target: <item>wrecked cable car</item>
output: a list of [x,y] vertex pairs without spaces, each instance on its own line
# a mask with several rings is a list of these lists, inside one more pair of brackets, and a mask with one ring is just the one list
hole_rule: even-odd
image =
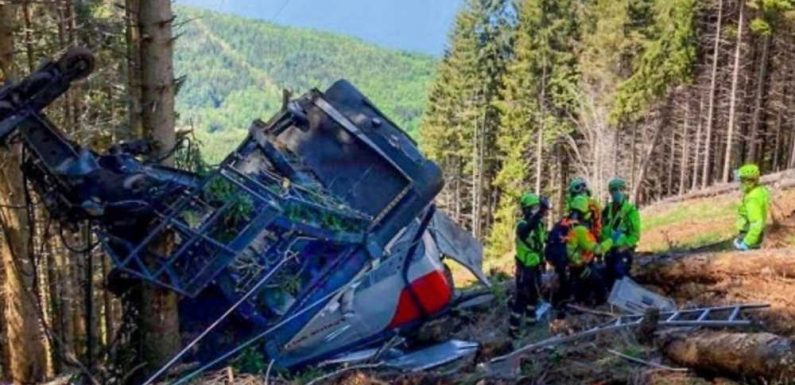
[[283,368],[297,368],[377,345],[450,309],[459,298],[442,258],[452,258],[471,270],[483,283],[488,284],[480,269],[483,247],[442,212],[435,209],[433,201],[444,185],[440,168],[420,153],[415,142],[351,84],[341,79],[324,92],[313,90],[292,101],[268,122],[254,121],[245,140],[210,173],[201,175],[144,161],[153,146],[143,141],[120,143],[101,153],[79,146],[48,120],[42,110],[92,71],[93,57],[88,51],[74,47],[57,60],[45,63],[27,78],[0,88],[0,142],[7,145],[18,140],[25,148],[21,169],[53,217],[65,224],[88,222],[115,266],[109,278],[115,286],[133,278],[181,293],[180,320],[186,348],[157,374],[180,360],[194,360],[211,367],[252,345],[263,347],[267,357]]

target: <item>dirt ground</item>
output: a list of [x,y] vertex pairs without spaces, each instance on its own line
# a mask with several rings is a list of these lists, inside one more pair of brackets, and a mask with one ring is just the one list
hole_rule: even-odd
[[[639,247],[639,252],[654,252],[687,249],[714,245],[720,247],[735,234],[736,208],[741,196],[739,192],[720,196],[696,199],[685,203],[674,203],[651,206],[642,210],[643,221],[652,225],[651,229],[644,229]],[[771,191],[773,206],[770,212],[764,247],[769,248],[795,244],[795,189]],[[677,217],[661,225],[653,225],[654,220],[668,217]]]

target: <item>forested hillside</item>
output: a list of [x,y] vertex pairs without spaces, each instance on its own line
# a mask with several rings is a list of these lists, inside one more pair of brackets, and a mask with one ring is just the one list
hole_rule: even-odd
[[219,160],[241,140],[253,119],[259,118],[268,119],[280,106],[282,88],[301,93],[315,87],[324,89],[340,78],[347,78],[363,91],[389,116],[409,132],[414,133],[418,127],[425,103],[426,88],[434,70],[434,60],[429,56],[391,51],[350,38],[303,29],[285,27],[189,7],[178,7],[177,11],[186,22],[180,29],[182,33],[176,44],[175,65],[177,74],[185,77],[177,99],[177,107],[182,125],[192,125],[199,130],[202,141],[212,146],[205,146],[206,156],[212,160]]
[[[348,369],[383,370],[384,383],[645,383],[639,373],[724,376],[760,384],[793,377],[795,200],[795,0],[467,0],[451,30],[448,48],[441,59],[380,48],[352,39],[189,8],[171,9],[172,0],[0,0],[0,84],[10,81],[0,97],[0,127],[17,132],[0,138],[6,146],[0,153],[0,383],[140,384],[159,369],[184,378],[205,361],[204,352],[223,355],[208,367],[230,366],[196,384],[247,383],[241,372],[251,372],[257,383],[347,383],[333,378]],[[381,232],[392,213],[367,223],[337,198],[337,167],[348,170],[348,157],[317,157],[333,180],[312,177],[313,168],[262,142],[258,150],[269,154],[207,178],[195,147],[178,139],[177,129],[195,128],[206,159],[216,162],[240,141],[254,118],[269,118],[281,104],[283,87],[300,94],[313,87],[324,88],[340,77],[353,81],[387,114],[418,138],[423,151],[444,169],[446,184],[436,203],[486,244],[486,267],[512,267],[517,197],[528,190],[548,195],[555,206],[550,219],[559,219],[566,185],[576,176],[584,176],[602,200],[608,179],[621,175],[629,183],[633,200],[642,205],[642,234],[638,252],[633,278],[676,300],[680,308],[738,303],[770,303],[770,312],[747,316],[762,321],[715,345],[709,335],[680,327],[684,341],[638,340],[632,332],[572,339],[574,329],[529,325],[519,338],[510,335],[509,304],[519,291],[495,273],[493,291],[444,291],[450,282],[436,261],[444,249],[431,246],[442,238],[408,230],[446,224],[415,220],[401,231],[384,249],[370,235]],[[720,252],[733,241],[739,193],[731,172],[745,162],[759,163],[773,198],[761,251]],[[373,359],[342,368],[313,366],[290,373],[266,352],[301,353],[349,334],[388,337],[380,347],[368,337],[344,348],[375,347]],[[481,344],[473,356],[454,368],[407,374],[381,359],[449,337]],[[39,103],[60,93],[87,62],[38,68],[43,58],[83,51],[84,46],[96,59],[94,71],[44,108],[47,120],[35,118]],[[568,324],[588,334],[597,325],[626,326],[612,308],[583,309],[567,314]],[[147,280],[173,287],[181,278],[206,285],[208,302],[136,281],[129,267]],[[300,332],[281,342],[268,334],[316,309],[327,303],[311,328],[292,323]],[[383,193],[378,167],[371,167],[359,178],[363,199]],[[358,290],[376,287],[374,303],[392,293],[396,308],[360,308]],[[409,282],[408,268],[417,261],[438,269]],[[530,358],[504,360],[505,366],[490,366],[493,356],[513,350]],[[426,314],[425,300],[450,293],[438,313]],[[395,210],[411,190],[405,188],[382,214]],[[197,171],[195,176],[170,172],[156,164]],[[420,319],[399,324],[405,309]],[[375,312],[392,326],[376,328]],[[492,294],[493,302],[482,302],[471,294]],[[245,168],[263,179],[235,176]],[[187,356],[165,365],[181,349]],[[219,345],[202,337],[217,333]],[[364,383],[358,370],[350,381]],[[261,340],[247,338],[262,329]]]
[[518,194],[528,190],[545,193],[559,203],[566,184],[574,175],[585,176],[601,199],[608,178],[621,175],[629,182],[634,200],[644,203],[729,180],[733,169],[745,162],[758,162],[764,173],[795,166],[795,80],[792,63],[795,55],[793,4],[788,0],[563,0],[470,0],[459,14],[446,52],[429,95],[429,107],[421,128],[423,149],[443,165],[448,184],[440,202],[476,235],[488,240],[490,255],[499,257],[510,250]]

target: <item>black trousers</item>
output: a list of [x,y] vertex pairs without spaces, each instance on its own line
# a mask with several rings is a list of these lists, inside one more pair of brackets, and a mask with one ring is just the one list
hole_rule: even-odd
[[529,267],[517,260],[515,271],[516,294],[511,304],[510,328],[512,334],[517,333],[523,321],[530,322],[535,321],[535,312],[539,297],[540,274],[541,275],[539,266]]
[[553,266],[558,280],[557,290],[552,294],[551,298],[552,304],[551,302],[552,307],[558,311],[559,313],[563,311],[564,304],[571,299],[571,285],[569,275],[568,266],[566,262],[557,261]]
[[611,290],[615,281],[629,276],[634,259],[634,250],[626,248],[610,250],[605,257],[605,283],[607,290]]
[[[576,302],[589,306],[597,306],[603,304],[607,298],[607,291],[604,279],[604,271],[594,262],[584,266],[569,266],[569,272],[568,282],[570,286],[569,293],[572,293]],[[586,267],[590,270],[587,274]]]

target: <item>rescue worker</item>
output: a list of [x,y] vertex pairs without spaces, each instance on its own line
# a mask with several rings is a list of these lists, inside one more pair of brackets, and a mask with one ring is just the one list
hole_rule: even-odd
[[545,260],[554,270],[557,283],[551,293],[551,304],[556,312],[556,319],[563,319],[565,316],[565,303],[570,300],[571,292],[570,294],[571,287],[568,277],[568,269],[567,238],[571,230],[572,222],[567,215],[555,224],[554,224],[548,235],[545,250]]
[[612,246],[605,256],[605,283],[608,290],[612,287],[615,281],[629,275],[633,262],[635,249],[639,241],[641,224],[640,215],[636,206],[627,199],[627,189],[626,182],[620,178],[615,178],[608,182],[608,189],[611,198],[602,212],[602,240],[611,239]]
[[544,246],[547,235],[547,230],[543,219],[549,208],[549,203],[546,197],[526,192],[520,199],[520,205],[522,216],[516,227],[515,236],[516,253],[515,258],[516,267],[515,271],[516,295],[512,304],[509,324],[511,336],[517,337],[523,324],[532,324],[536,322],[535,313],[539,297],[540,276],[541,272],[539,268],[544,254]]
[[584,196],[588,198],[590,216],[588,220],[583,222],[584,225],[589,228],[594,235],[598,238],[601,234],[601,209],[599,206],[599,202],[594,198],[584,178],[580,177],[575,177],[569,184],[567,188],[566,202],[566,206],[564,211],[564,215],[568,215],[571,206],[571,202],[578,196]]
[[740,182],[743,195],[742,201],[738,209],[737,229],[739,233],[738,237],[734,240],[734,247],[738,250],[745,251],[759,248],[763,239],[770,202],[770,194],[767,188],[759,184],[760,172],[759,167],[754,164],[746,164],[740,168],[737,172]]
[[592,220],[591,215],[590,199],[582,194],[571,201],[568,219],[570,229],[566,238],[566,249],[568,260],[568,278],[570,290],[577,302],[593,305],[599,305],[606,300],[607,294],[603,279],[602,273],[595,263],[596,256],[605,254],[612,247],[612,239],[606,239],[599,243],[597,238],[586,225]]

